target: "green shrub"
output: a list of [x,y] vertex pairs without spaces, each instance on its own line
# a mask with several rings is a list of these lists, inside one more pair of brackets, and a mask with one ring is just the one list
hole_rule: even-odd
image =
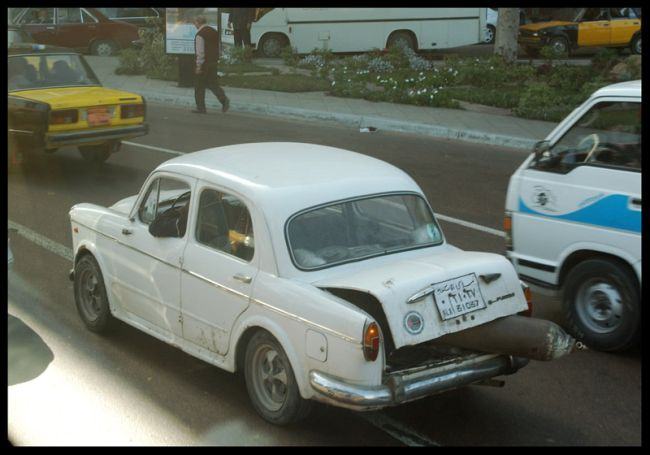
[[174,80],[178,80],[178,60],[176,56],[166,54],[165,49],[165,44],[163,31],[159,28],[146,28],[139,31],[141,37],[144,43],[140,53],[141,57],[141,64],[145,71],[146,76],[153,79]]
[[143,74],[144,72],[140,60],[140,51],[132,48],[128,48],[121,51],[118,57],[119,59],[119,66],[115,70],[115,74],[125,74],[130,75]]
[[540,50],[540,55],[544,60],[549,61],[560,58],[565,58],[569,57],[567,52],[563,53],[560,53],[550,46],[543,46]]
[[575,102],[575,98],[564,95],[547,84],[538,82],[529,84],[523,92],[520,97],[518,106],[514,109],[514,113],[522,117],[550,121],[556,122],[560,121],[578,105]]
[[595,70],[601,72],[609,71],[616,64],[621,61],[620,57],[616,50],[607,48],[603,48],[598,51],[591,59],[592,65]]
[[280,55],[286,65],[291,66],[295,66],[299,60],[296,49],[289,46],[285,46],[281,51]]

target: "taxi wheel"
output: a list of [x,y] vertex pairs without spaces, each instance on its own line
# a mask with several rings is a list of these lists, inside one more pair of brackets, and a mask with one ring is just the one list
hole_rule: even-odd
[[104,56],[109,56],[113,55],[117,52],[119,48],[116,43],[110,40],[98,40],[93,43],[91,47],[91,52],[93,55]]
[[107,332],[113,327],[115,320],[110,311],[109,305],[102,273],[98,264],[91,254],[86,254],[77,261],[74,270],[74,296],[77,309],[82,321],[89,330],[99,333]]
[[568,56],[570,53],[570,47],[568,41],[565,37],[559,36],[550,40],[549,45],[557,55]]
[[641,36],[639,35],[634,38],[631,43],[631,50],[633,54],[641,55]]
[[251,339],[246,349],[244,372],[247,390],[253,406],[260,416],[269,422],[278,425],[285,425],[299,421],[307,417],[311,408],[311,402],[302,398],[289,360],[283,349],[274,337],[266,331],[260,329]]
[[108,159],[111,154],[111,148],[110,144],[100,144],[102,145],[84,146],[79,146],[78,148],[80,153],[85,160],[95,164],[99,164],[103,163]]
[[636,344],[640,331],[640,297],[636,279],[631,272],[614,261],[605,259],[590,259],[578,264],[567,274],[562,301],[562,307],[568,325],[567,329],[577,339],[584,342],[587,347],[603,351],[623,351]]

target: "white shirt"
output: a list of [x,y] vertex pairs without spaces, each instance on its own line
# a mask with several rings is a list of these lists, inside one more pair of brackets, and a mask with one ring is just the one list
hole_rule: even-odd
[[[203,37],[198,34],[195,41],[196,65],[197,68],[201,68],[205,60],[205,41]],[[208,26],[208,24],[204,24],[198,29],[197,34],[203,29],[203,28]]]

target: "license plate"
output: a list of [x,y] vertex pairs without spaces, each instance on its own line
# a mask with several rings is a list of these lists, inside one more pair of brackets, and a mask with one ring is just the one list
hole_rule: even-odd
[[87,120],[88,124],[92,126],[105,125],[110,124],[112,113],[108,108],[93,108],[87,110]]
[[486,305],[480,290],[476,274],[472,273],[456,278],[433,284],[433,297],[441,317],[445,321],[475,311],[486,308]]

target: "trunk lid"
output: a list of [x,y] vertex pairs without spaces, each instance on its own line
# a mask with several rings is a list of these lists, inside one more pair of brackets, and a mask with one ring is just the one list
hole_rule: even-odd
[[504,256],[490,253],[455,251],[379,265],[356,272],[342,274],[311,283],[320,288],[350,289],[370,293],[380,301],[388,322],[396,348],[422,343],[444,335],[480,325],[504,316],[515,314],[528,308],[520,282],[512,265]]
[[48,88],[29,90],[25,90],[12,93],[13,95],[50,104],[52,110],[89,107],[103,105],[117,105],[141,102],[141,96],[131,93],[123,91],[111,89],[99,86],[89,86],[85,87],[70,87]]

